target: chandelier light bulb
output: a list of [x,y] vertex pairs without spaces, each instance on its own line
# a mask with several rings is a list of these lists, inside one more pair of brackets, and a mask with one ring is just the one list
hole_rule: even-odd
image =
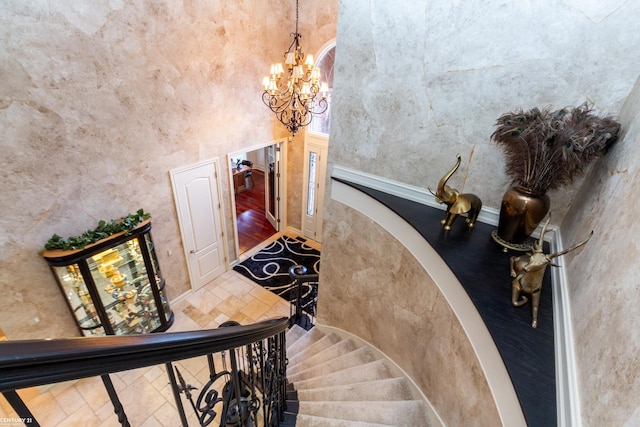
[[275,95],[277,92],[277,88],[278,90],[277,84],[275,78],[271,77],[273,78],[269,79],[269,93],[270,91],[271,95]]
[[311,73],[311,80],[313,84],[317,84],[320,78],[320,72],[319,68],[315,67],[317,68],[313,68],[313,70]]
[[310,85],[308,82],[306,82],[302,84],[301,96],[303,99],[307,99],[309,98],[311,94]]
[[293,81],[300,79],[304,76],[304,73],[302,69],[302,66],[295,66],[293,69],[292,78],[295,80]]
[[296,64],[295,57],[295,53],[293,52],[287,52],[286,55],[285,64],[290,65],[294,65]]
[[323,99],[326,99],[327,94],[329,89],[328,86],[329,85],[325,82],[322,82],[320,88],[321,95]]
[[314,60],[313,55],[309,54],[307,54],[305,62],[305,65],[307,65],[308,69],[313,69],[314,67]]

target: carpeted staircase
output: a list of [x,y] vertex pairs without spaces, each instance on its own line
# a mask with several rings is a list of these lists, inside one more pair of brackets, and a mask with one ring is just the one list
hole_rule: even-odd
[[428,405],[405,376],[380,353],[362,341],[349,337],[342,337],[328,329],[326,333],[317,326],[308,331],[295,325],[287,333],[287,376],[288,380],[287,413],[282,426],[322,427],[327,426],[362,427],[393,426],[430,427]]

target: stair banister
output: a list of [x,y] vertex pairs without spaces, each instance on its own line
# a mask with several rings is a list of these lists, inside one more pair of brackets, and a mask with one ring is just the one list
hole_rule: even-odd
[[[172,378],[171,362],[226,351],[234,356],[235,349],[276,338],[279,343],[277,347],[284,347],[284,334],[289,324],[289,319],[285,317],[243,326],[235,325],[210,330],[140,335],[130,335],[40,340],[0,341],[0,391],[10,402],[19,415],[30,419],[29,425],[39,425],[18,396],[16,390],[31,387],[96,376],[101,376],[108,391],[111,385],[108,374],[122,371],[156,365],[164,363]],[[118,399],[109,393],[122,426],[129,425]],[[279,382],[284,383],[285,368],[283,363],[278,363]],[[185,414],[181,411],[182,424],[186,426]],[[280,408],[276,408],[276,419],[282,413]],[[277,359],[286,360],[278,352]],[[172,382],[176,392],[175,378]],[[183,407],[178,400],[178,407]]]
[[298,324],[303,316],[301,304],[302,292],[302,284],[305,283],[318,282],[319,276],[317,273],[307,274],[307,268],[302,265],[297,265],[290,267],[289,272],[290,277],[294,279],[296,283],[296,291],[297,295],[296,297],[295,312],[291,319],[293,323]]
[[288,325],[287,317],[243,326],[238,326],[209,330],[154,334],[100,337],[85,337],[61,339],[8,341],[0,342],[0,392],[72,380],[160,364],[240,347],[285,331]]

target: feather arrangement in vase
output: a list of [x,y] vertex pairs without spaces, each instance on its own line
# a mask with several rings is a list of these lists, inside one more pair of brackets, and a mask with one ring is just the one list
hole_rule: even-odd
[[574,178],[581,174],[596,157],[606,152],[607,148],[617,140],[621,124],[610,117],[600,118],[593,114],[590,106],[585,103],[577,107],[555,110],[534,108],[525,112],[521,110],[504,114],[496,122],[496,129],[491,138],[505,153],[505,168],[507,175],[513,178],[514,183],[540,193],[571,183]]

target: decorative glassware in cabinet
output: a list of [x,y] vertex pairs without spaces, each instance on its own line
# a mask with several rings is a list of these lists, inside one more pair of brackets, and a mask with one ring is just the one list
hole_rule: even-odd
[[76,316],[79,327],[84,335],[97,334],[117,335],[128,334],[142,334],[167,330],[173,321],[173,315],[164,294],[164,281],[160,275],[157,261],[150,236],[151,223],[147,220],[128,233],[121,233],[102,240],[81,250],[71,251],[46,251],[42,253],[53,269],[60,285],[67,296],[70,307]]
[[52,267],[67,299],[68,304],[75,317],[82,334],[86,336],[105,335],[105,331],[100,322],[95,305],[80,272],[78,264],[72,264],[65,267]]

